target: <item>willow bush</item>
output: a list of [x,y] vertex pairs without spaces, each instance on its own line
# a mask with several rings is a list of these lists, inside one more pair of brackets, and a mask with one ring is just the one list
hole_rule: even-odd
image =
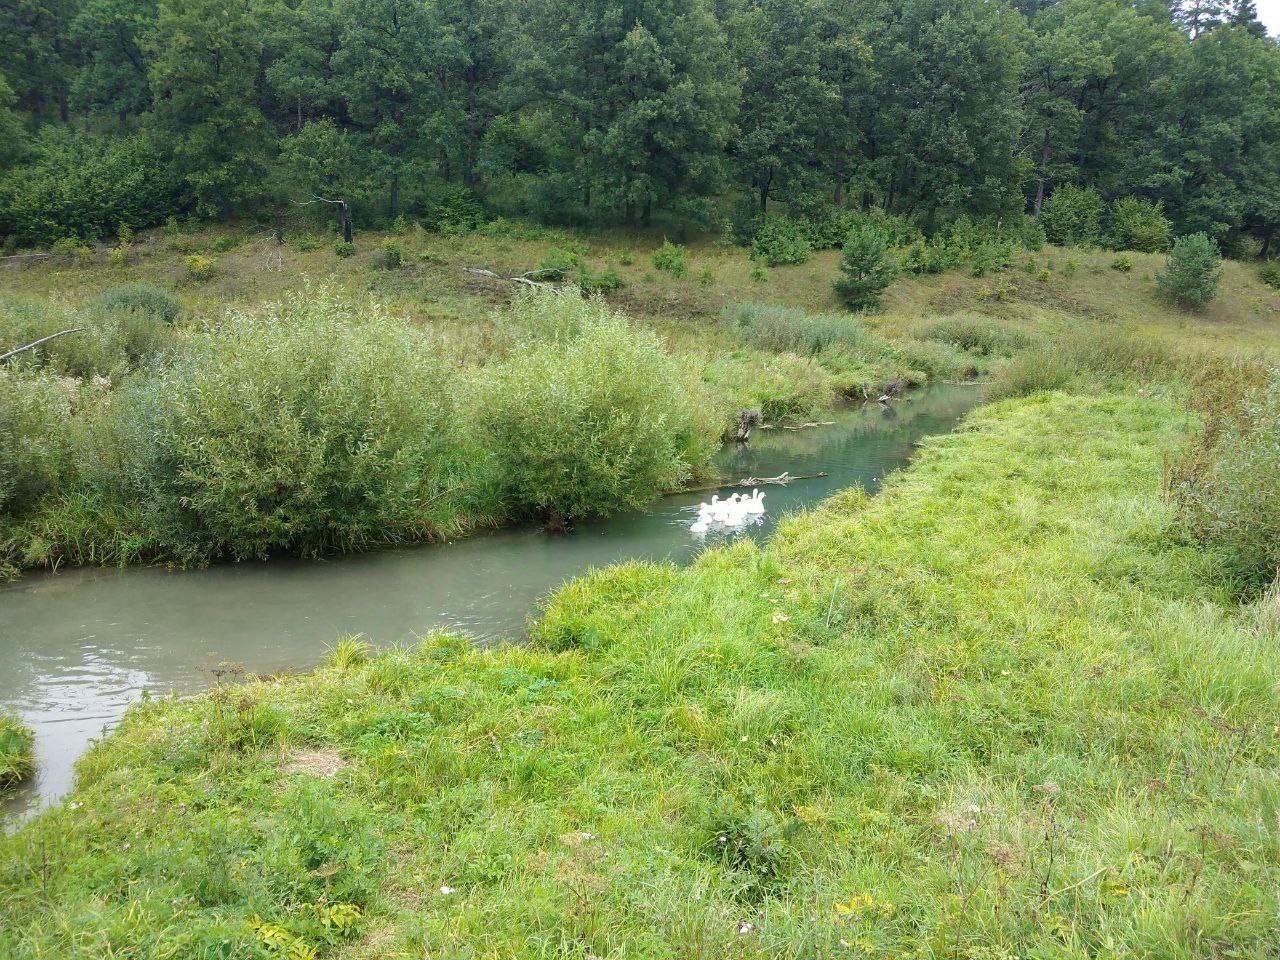
[[449,372],[425,350],[413,329],[371,303],[356,316],[328,291],[307,290],[256,314],[234,314],[196,336],[184,354],[130,390],[122,405],[124,441],[133,447],[131,483],[139,494],[158,552],[187,561],[264,556],[277,550],[305,554],[427,537],[459,524],[459,502],[469,488],[459,466],[461,444]]
[[1205,420],[1202,434],[1171,467],[1170,489],[1193,534],[1202,542],[1220,551],[1224,572],[1239,594],[1255,595],[1275,580],[1280,572],[1280,372],[1272,369],[1263,384],[1251,385],[1244,376],[1223,378],[1239,385],[1239,397],[1217,397],[1217,404],[1197,403]]
[[715,405],[699,402],[698,389],[683,376],[656,336],[632,325],[598,301],[583,301],[574,294],[553,294],[525,301],[537,328],[556,332],[531,342],[478,373],[471,402],[477,447],[487,451],[494,486],[504,512],[514,516],[553,520],[599,516],[645,504],[663,490],[675,488],[707,464],[724,425]]
[[69,421],[71,405],[67,390],[57,381],[33,371],[0,367],[0,520],[23,514],[55,487],[68,471],[70,443]]

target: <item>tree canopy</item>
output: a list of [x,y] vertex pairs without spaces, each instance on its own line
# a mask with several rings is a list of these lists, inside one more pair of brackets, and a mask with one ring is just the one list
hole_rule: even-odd
[[[1160,205],[1178,234],[1204,232],[1229,249],[1250,237],[1267,246],[1280,220],[1280,46],[1266,35],[1253,2],[1082,0],[529,0],[14,0],[0,8],[6,43],[0,54],[0,237],[26,244],[149,224],[168,216],[259,215],[313,194],[341,193],[365,223],[407,215],[433,219],[489,212],[563,222],[648,223],[652,217],[713,219],[732,209],[803,212],[822,206],[876,208],[907,217],[928,233],[962,217],[995,221],[1040,211],[1053,192],[1066,186]],[[158,165],[83,197],[102,209],[70,216],[64,172],[82,186],[113,180],[124,156]]]

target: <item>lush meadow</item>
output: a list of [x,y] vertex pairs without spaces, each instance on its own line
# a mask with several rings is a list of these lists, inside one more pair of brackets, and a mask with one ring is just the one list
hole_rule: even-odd
[[1086,370],[1090,390],[1005,400],[973,416],[961,432],[935,441],[875,499],[851,492],[787,523],[770,545],[713,549],[692,567],[624,565],[576,581],[549,600],[529,647],[484,651],[448,635],[373,658],[357,640],[339,643],[325,667],[311,675],[251,682],[193,700],[145,702],[81,763],[78,790],[0,847],[0,944],[7,956],[716,956],[1271,956],[1280,852],[1274,599],[1236,609],[1212,554],[1194,546],[1162,491],[1162,465],[1184,443],[1185,411],[1168,392],[1108,386]]
[[588,239],[565,276],[613,270],[623,284],[592,299],[573,291],[512,295],[512,284],[462,271],[480,264],[508,276],[559,256],[564,237],[535,241],[399,236],[400,266],[366,255],[235,249],[202,281],[159,238],[124,271],[98,259],[11,272],[6,339],[86,325],[0,374],[11,423],[5,533],[14,563],[176,561],[324,551],[459,534],[477,524],[577,516],[646,499],[697,476],[739,408],[758,405],[773,419],[809,420],[835,398],[893,384],[983,374],[990,403],[953,435],[935,439],[873,499],[852,491],[785,522],[771,543],[711,549],[689,568],[640,563],[596,571],[549,597],[524,648],[480,649],[453,635],[375,656],[357,637],[341,641],[316,673],[226,685],[201,698],[144,701],[81,761],[73,795],[0,841],[0,955],[38,957],[956,957],[1270,957],[1280,902],[1280,709],[1274,516],[1280,515],[1274,335],[1280,296],[1244,264],[1227,260],[1219,295],[1197,314],[1158,296],[1163,257],[1074,249],[1023,250],[993,273],[965,268],[898,279],[879,313],[847,314],[832,283],[834,259],[769,270],[720,246],[688,246],[681,277],[652,266],[669,244],[606,236]]

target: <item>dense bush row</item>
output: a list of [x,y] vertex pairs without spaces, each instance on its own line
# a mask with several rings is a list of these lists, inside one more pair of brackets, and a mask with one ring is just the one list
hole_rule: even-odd
[[[124,288],[83,309],[12,305],[0,342],[34,339],[52,325],[83,324],[83,333],[57,339],[0,369],[0,540],[12,563],[162,558],[186,563],[275,553],[311,554],[449,534],[486,520],[583,518],[632,507],[704,470],[728,419],[726,407],[681,369],[654,336],[576,292],[523,298],[504,317],[505,358],[472,370],[441,358],[422,331],[369,304],[358,308],[323,289],[310,289],[273,307],[194,328],[170,326],[171,303],[152,291]],[[124,336],[120,329],[147,329],[148,337]]]

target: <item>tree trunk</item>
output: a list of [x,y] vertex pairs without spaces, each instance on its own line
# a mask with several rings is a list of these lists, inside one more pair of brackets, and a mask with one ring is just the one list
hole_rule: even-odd
[[399,202],[399,176],[392,178],[390,186],[389,199],[390,212],[393,217],[397,214]]
[[303,124],[303,117],[302,100],[300,96],[297,101],[297,112],[296,116],[297,120],[297,129],[301,131]]
[[838,207],[842,205],[844,197],[845,183],[845,177],[842,175],[836,175],[833,198],[834,204]]
[[341,204],[342,229],[344,242],[349,243],[353,243],[353,236],[352,221],[349,202],[343,200]]
[[652,198],[646,198],[643,205],[641,214],[642,220],[642,225],[646,227],[650,226],[652,215]]
[[767,211],[767,205],[769,194],[769,181],[763,179],[759,187],[759,205],[761,216],[765,215]]
[[1034,204],[1034,214],[1038,219],[1040,215],[1044,199],[1047,174],[1047,166],[1050,156],[1050,145],[1047,133],[1042,149],[1037,180],[1037,186]]

